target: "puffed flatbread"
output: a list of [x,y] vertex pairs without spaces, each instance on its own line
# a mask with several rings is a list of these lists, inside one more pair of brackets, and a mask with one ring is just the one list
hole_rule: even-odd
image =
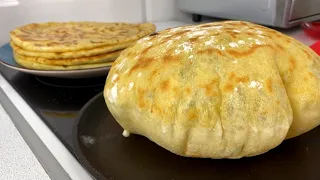
[[298,41],[272,29],[251,23],[240,21],[226,21],[180,27],[165,30],[151,36],[142,39],[122,52],[113,65],[108,75],[104,91],[105,100],[108,108],[116,120],[125,130],[125,136],[130,133],[144,136],[164,148],[180,156],[203,158],[238,158],[258,155],[266,152],[276,147],[286,139],[300,135],[320,125],[320,70],[319,57],[310,49]]

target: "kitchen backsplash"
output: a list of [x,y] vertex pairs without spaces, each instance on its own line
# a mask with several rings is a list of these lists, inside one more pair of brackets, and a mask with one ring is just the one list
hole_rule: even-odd
[[191,15],[187,15],[186,13],[183,13],[178,10],[176,4],[176,0],[145,0],[146,10],[146,19],[149,21],[154,21],[173,20],[183,20],[183,21],[192,19],[191,18]]

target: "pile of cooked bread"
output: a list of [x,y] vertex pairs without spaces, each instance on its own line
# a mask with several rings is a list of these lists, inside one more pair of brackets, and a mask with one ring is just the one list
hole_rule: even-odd
[[131,23],[113,23],[91,22],[51,22],[47,23],[38,23],[28,24],[17,28],[10,32],[11,41],[10,44],[12,48],[15,61],[20,65],[29,69],[46,70],[67,70],[84,69],[108,66],[119,56],[122,50],[133,44],[139,39],[153,33],[156,29],[155,25],[150,23],[139,23],[135,24]]
[[129,47],[117,58],[111,68],[107,78],[104,93],[105,100],[109,110],[124,130],[124,135],[131,133],[145,136],[162,147],[172,152],[183,156],[203,158],[238,158],[262,154],[276,147],[286,139],[292,138],[308,132],[320,124],[320,57],[312,50],[300,42],[279,32],[263,26],[241,21],[226,21],[180,27],[164,30]]

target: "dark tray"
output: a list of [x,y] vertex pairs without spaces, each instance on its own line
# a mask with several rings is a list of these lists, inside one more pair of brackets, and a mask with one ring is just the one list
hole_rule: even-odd
[[75,125],[73,135],[76,155],[81,164],[97,179],[136,180],[189,180],[252,179],[273,179],[316,180],[320,179],[320,127],[296,138],[285,141],[278,147],[264,154],[258,156],[233,160],[223,159],[218,160],[212,159],[203,159],[187,158],[176,155],[160,147],[146,138],[138,135],[132,135],[128,138],[125,138],[121,135],[123,130],[114,119],[107,109],[102,93],[100,93],[88,102],[81,110]]

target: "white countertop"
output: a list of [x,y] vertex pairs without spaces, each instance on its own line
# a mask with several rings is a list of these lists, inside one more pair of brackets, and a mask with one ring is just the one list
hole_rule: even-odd
[[1,105],[0,106],[0,174],[1,180],[21,180],[49,180],[49,177],[37,159],[16,128],[10,118]]
[[[0,174],[1,180],[31,179],[34,180],[50,179],[39,162],[30,149],[22,137],[0,104]],[[0,74],[0,84],[1,88],[9,98],[10,101],[21,102],[19,106],[15,105],[18,110],[28,122],[28,123],[39,136],[41,140],[50,151],[71,178],[78,179],[90,179],[77,163],[77,162],[67,151],[53,134],[35,114],[9,84],[7,84]],[[310,45],[316,41],[309,39],[300,31],[295,31],[293,32],[285,33],[294,37],[308,45]],[[184,25],[186,23],[174,21],[168,22],[160,22],[156,23],[159,30],[169,27]]]

